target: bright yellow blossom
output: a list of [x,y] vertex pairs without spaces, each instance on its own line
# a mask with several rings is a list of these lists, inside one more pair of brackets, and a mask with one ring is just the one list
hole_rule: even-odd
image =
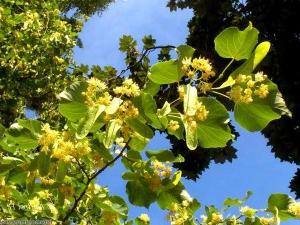
[[221,214],[217,213],[212,213],[211,220],[212,225],[217,225],[223,221],[223,216]]
[[257,211],[257,210],[254,209],[247,206],[243,207],[241,207],[240,211],[242,215],[245,215],[247,217],[253,217]]
[[174,132],[180,128],[180,126],[178,122],[178,121],[171,120],[168,125],[168,129],[172,132]]
[[40,201],[38,197],[34,197],[34,198],[28,201],[29,205],[31,208],[31,210],[32,214],[36,214],[42,211],[42,207],[40,203]]
[[114,93],[120,95],[124,95],[128,97],[135,97],[140,95],[140,90],[139,86],[135,83],[134,83],[132,79],[128,78],[127,78],[123,81],[122,86],[117,87],[113,89]]
[[260,98],[266,98],[266,97],[269,93],[268,85],[263,84],[262,83],[256,91],[255,89],[255,93],[254,91],[255,95],[256,95]]
[[137,218],[140,220],[144,223],[146,224],[150,223],[150,219],[148,215],[149,214],[142,214]]
[[295,216],[296,218],[300,219],[300,202],[296,202],[289,204],[288,208],[288,212]]
[[41,150],[45,152],[47,152],[49,151],[49,147],[53,145],[57,139],[59,135],[59,132],[51,129],[49,124],[47,123],[48,124],[44,124],[42,128],[42,135],[40,136],[38,141],[41,146],[42,146]]

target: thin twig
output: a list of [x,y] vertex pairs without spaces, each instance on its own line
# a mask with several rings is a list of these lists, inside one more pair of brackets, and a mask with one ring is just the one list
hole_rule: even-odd
[[75,158],[76,161],[78,165],[81,170],[85,175],[87,178],[88,179],[89,179],[89,175],[81,164],[77,158]]
[[230,99],[230,97],[222,93],[215,91],[209,91],[209,92],[219,95],[228,99]]
[[144,58],[152,51],[157,49],[172,48],[176,48],[176,47],[171,45],[167,45],[165,46],[155,46],[150,48],[146,48],[138,61],[132,65],[130,65],[125,69],[120,72],[119,76],[121,76],[126,72],[137,65],[141,63]]
[[75,201],[72,208],[70,210],[63,219],[62,221],[63,223],[67,221],[72,214],[76,209],[79,203],[82,199],[86,193],[88,189],[91,182],[100,174],[104,171],[110,166],[118,160],[122,156],[124,152],[127,148],[130,140],[128,140],[128,141],[125,146],[124,146],[120,152],[114,159],[109,162],[99,170],[90,177],[89,177],[85,187],[84,189],[79,196]]

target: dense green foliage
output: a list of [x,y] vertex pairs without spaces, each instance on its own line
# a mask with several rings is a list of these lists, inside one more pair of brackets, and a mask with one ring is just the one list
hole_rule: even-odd
[[[0,141],[0,221],[7,220],[48,219],[53,224],[108,224],[141,225],[150,224],[150,219],[146,213],[133,220],[128,219],[128,207],[126,201],[119,196],[112,196],[107,188],[96,184],[96,178],[120,159],[126,170],[120,179],[126,180],[126,191],[130,204],[147,208],[154,203],[167,212],[167,220],[173,225],[203,225],[234,224],[255,225],[278,224],[282,221],[300,218],[300,203],[284,194],[274,194],[269,197],[266,208],[258,210],[247,207],[245,203],[250,196],[250,191],[244,199],[229,198],[224,201],[224,208],[220,210],[208,205],[201,219],[194,215],[201,206],[199,202],[190,196],[181,181],[182,171],[172,171],[172,164],[185,162],[186,157],[164,149],[155,151],[145,149],[156,131],[164,133],[182,143],[191,153],[201,149],[213,156],[216,149],[225,148],[236,139],[234,129],[229,123],[229,111],[233,109],[236,122],[249,131],[260,131],[272,121],[290,113],[276,85],[262,72],[257,71],[256,67],[268,53],[270,43],[258,43],[258,30],[250,23],[246,29],[240,30],[236,27],[227,28],[214,39],[214,48],[219,56],[225,58],[228,62],[224,69],[216,68],[207,58],[195,56],[195,49],[187,45],[173,46],[155,46],[155,40],[150,36],[143,37],[143,51],[138,50],[137,42],[130,36],[123,36],[120,40],[120,50],[126,54],[125,62],[128,68],[118,73],[113,67],[79,66],[72,62],[71,49],[78,43],[77,37],[81,27],[80,23],[86,14],[92,14],[99,6],[97,1],[90,1],[92,11],[86,11],[80,1],[71,1],[62,11],[63,1],[30,2],[6,0],[0,5],[1,35],[1,68],[5,77],[1,75],[2,101],[6,104],[1,112]],[[29,119],[24,116],[25,106],[34,108],[39,115],[39,119]],[[156,64],[150,66],[148,54],[157,49],[161,50]],[[226,216],[226,210],[237,206],[239,210],[236,216]],[[73,8],[77,12],[70,19],[63,14]],[[177,54],[172,60],[169,53],[172,48]],[[48,88],[51,95],[45,97],[44,93]]]
[[[218,57],[213,49],[214,44],[212,40],[219,32],[229,26],[247,27],[249,20],[261,31],[260,41],[269,40],[272,44],[268,58],[262,63],[261,67],[278,86],[287,102],[289,108],[293,114],[293,117],[283,117],[279,120],[274,121],[262,132],[269,140],[272,150],[276,157],[289,162],[299,164],[300,160],[298,138],[300,134],[299,109],[300,105],[298,96],[299,82],[297,67],[294,66],[297,61],[297,59],[291,55],[297,55],[300,49],[300,40],[299,42],[300,29],[300,25],[294,25],[294,21],[299,21],[300,2],[296,0],[283,1],[281,0],[250,0],[246,1],[226,0],[222,1],[214,0],[170,0],[168,5],[172,11],[178,8],[189,8],[193,9],[194,15],[188,25],[190,33],[186,42],[197,50],[197,55],[203,55],[211,58],[214,63],[218,67],[226,64],[226,62]],[[290,185],[291,189],[300,197],[300,171],[299,169]],[[183,165],[189,172],[189,177],[195,177],[198,173],[202,173],[202,170],[194,170],[195,165],[186,161]],[[199,164],[198,168],[202,168],[205,164]]]

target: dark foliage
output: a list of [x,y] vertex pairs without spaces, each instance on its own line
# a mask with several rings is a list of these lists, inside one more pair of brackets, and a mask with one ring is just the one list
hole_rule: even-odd
[[[296,21],[300,21],[300,0],[251,0],[245,1],[225,0],[221,1],[215,0],[198,0],[194,1],[186,0],[171,0],[168,5],[172,11],[178,8],[192,8],[194,11],[194,15],[188,25],[190,33],[187,40],[188,44],[196,48],[197,53],[213,59],[215,65],[222,66],[223,61],[217,59],[216,54],[213,50],[214,44],[212,40],[217,34],[225,28],[233,25],[242,28],[250,21],[261,31],[261,40],[269,40],[272,44],[271,52],[260,69],[266,72],[273,81],[277,83],[289,108],[293,114],[292,118],[283,117],[282,119],[273,122],[261,132],[269,139],[268,143],[272,148],[274,155],[282,160],[292,162],[300,165],[300,147],[299,143],[300,133],[300,100],[299,95],[300,79],[298,67],[297,67],[299,59],[298,55],[300,50],[300,24]],[[300,190],[300,172],[298,171],[291,182],[290,188],[299,196]],[[185,170],[189,170],[195,172],[193,163],[186,162]],[[191,164],[189,168],[186,164]]]

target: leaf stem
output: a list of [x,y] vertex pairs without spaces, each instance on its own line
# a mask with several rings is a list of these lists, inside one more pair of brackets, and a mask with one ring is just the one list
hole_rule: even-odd
[[218,81],[223,78],[225,73],[227,70],[231,65],[234,61],[234,59],[231,59],[231,60],[224,69],[218,77],[213,83],[214,84]]
[[208,91],[210,92],[221,96],[226,98],[230,100],[230,97],[222,93],[215,91]]

